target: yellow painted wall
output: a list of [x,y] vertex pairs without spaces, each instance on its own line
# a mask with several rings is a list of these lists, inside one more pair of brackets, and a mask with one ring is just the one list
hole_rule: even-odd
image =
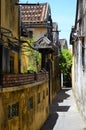
[[[41,53],[40,53],[37,51],[31,48],[27,43],[23,43],[21,51],[22,51],[21,60],[21,72],[24,73],[28,73],[28,69],[30,72],[31,68],[34,72],[39,72],[41,68]],[[38,62],[37,63],[39,64],[36,64],[36,59]],[[37,60],[36,58],[37,55]]]
[[[31,84],[18,87],[4,88],[2,89],[4,90],[0,90],[0,130],[39,130],[48,116],[49,112],[48,95],[48,81],[44,81],[37,84],[35,83],[31,85]],[[9,109],[8,108],[9,105],[16,104],[14,103],[19,103],[19,112],[18,116],[15,116],[11,118],[8,118]],[[33,97],[33,108],[29,110],[28,107],[28,99],[31,97]],[[37,102],[38,95],[40,92],[40,103]],[[44,97],[43,95],[44,92]]]
[[11,30],[12,31],[14,36],[18,38],[18,6],[15,4],[18,0],[13,1],[15,0],[1,0],[1,26],[2,26]]
[[[0,0],[0,26],[10,30],[11,32],[12,30],[12,34],[9,33],[8,35],[8,33],[5,35],[18,38],[18,5],[17,7],[16,2],[18,2],[18,0]],[[12,56],[13,54],[14,60],[14,73],[18,73],[18,52],[14,53],[10,53]],[[9,44],[5,43],[8,42],[7,37],[4,37],[3,35],[3,40],[6,42],[3,44],[7,46]]]
[[[29,61],[29,56],[28,55],[32,52],[27,51],[29,52],[24,52],[22,53],[21,64],[21,72],[24,73],[26,68],[27,71],[27,69],[29,66],[29,65],[31,58]],[[42,37],[47,33],[47,28],[31,28],[33,29],[30,28],[31,31],[32,29],[33,33],[33,38],[34,42],[41,38]],[[27,48],[29,49],[28,46]],[[40,26],[40,25],[39,24],[39,26]]]

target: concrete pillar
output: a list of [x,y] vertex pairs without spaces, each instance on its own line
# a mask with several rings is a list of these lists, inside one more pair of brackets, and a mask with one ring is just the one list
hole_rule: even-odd
[[63,86],[63,73],[61,71],[61,89]]

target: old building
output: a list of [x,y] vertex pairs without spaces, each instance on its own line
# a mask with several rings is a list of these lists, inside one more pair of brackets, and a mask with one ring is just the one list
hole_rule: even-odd
[[73,59],[72,68],[72,83],[73,89],[79,109],[81,112],[86,122],[86,58],[85,60],[86,52],[86,7],[85,9],[86,5],[86,1],[84,0],[77,0],[76,11],[75,25],[72,28],[70,38],[70,42],[72,46]]
[[48,99],[49,95],[48,82],[48,72],[44,73],[40,72],[36,74],[32,73],[33,74],[21,74],[20,68],[21,68],[20,60],[21,60],[20,54],[21,46],[19,33],[20,35],[19,21],[18,0],[0,0],[0,130],[27,130],[25,129],[34,130],[38,130],[44,122],[46,119],[49,113],[49,103]]
[[[21,36],[26,37],[29,39],[33,39],[33,42],[37,41],[41,38],[42,39],[43,37],[47,37],[52,43],[52,25],[51,12],[50,7],[48,3],[42,3],[44,4],[37,3],[39,4],[21,4],[20,7],[20,13],[21,29]],[[45,62],[44,60],[45,58],[44,53],[42,53],[42,61],[43,61]],[[40,70],[42,68],[44,68],[43,63],[44,62],[42,62],[41,66]],[[24,68],[23,65],[25,64],[22,64],[22,69]],[[26,58],[24,55],[25,59],[26,59]],[[23,59],[24,61],[24,58],[22,58]],[[30,57],[26,57],[28,58]],[[29,60],[28,61],[29,63]]]
[[[27,37],[29,38],[33,38],[34,42],[33,44],[35,49],[39,51],[40,52],[42,57],[41,58],[41,66],[40,70],[44,70],[49,72],[49,102],[51,103],[57,91],[55,90],[59,90],[60,87],[59,86],[58,77],[55,70],[57,70],[58,62],[57,64],[58,46],[58,41],[59,37],[58,30],[58,25],[57,27],[56,23],[52,23],[51,11],[50,7],[48,3],[42,3],[44,4],[39,3],[37,4],[22,4],[20,5],[20,9],[21,29],[21,36]],[[58,82],[56,86],[55,83],[57,82]],[[57,89],[56,87],[57,85]]]
[[51,11],[50,7],[48,3],[42,3],[44,4],[37,3],[39,4],[23,4],[20,6],[20,10],[21,24],[22,28],[21,31],[21,35],[23,35],[27,36],[31,38],[34,38],[35,41],[44,36],[47,36],[51,41],[52,39],[52,22],[51,15]]

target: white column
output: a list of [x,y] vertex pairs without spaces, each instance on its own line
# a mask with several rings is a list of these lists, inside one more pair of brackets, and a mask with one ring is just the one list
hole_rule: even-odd
[[61,89],[63,86],[63,73],[61,71]]

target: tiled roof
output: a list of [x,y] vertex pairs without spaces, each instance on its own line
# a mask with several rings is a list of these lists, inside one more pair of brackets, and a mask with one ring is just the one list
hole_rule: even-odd
[[34,42],[34,47],[41,47],[39,46],[45,47],[50,45],[51,43],[51,41],[46,37],[41,37],[38,41]]
[[22,22],[27,23],[33,23],[44,22],[46,19],[47,5],[47,3],[43,4],[32,4],[22,5],[20,6],[21,12],[21,18]]
[[33,43],[33,47],[38,50],[40,51],[38,52],[42,52],[42,50],[46,50],[46,53],[50,53],[54,52],[54,48],[55,50],[54,46],[50,40],[46,37],[41,37],[40,39]]

